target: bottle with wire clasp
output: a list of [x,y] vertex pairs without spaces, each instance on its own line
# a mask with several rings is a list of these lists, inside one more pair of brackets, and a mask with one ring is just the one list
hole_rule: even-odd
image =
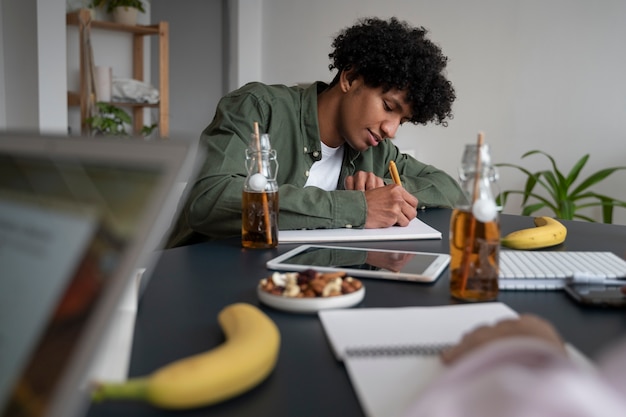
[[489,145],[485,143],[483,133],[479,133],[478,144],[466,144],[459,170],[459,178],[466,200],[457,204],[452,213],[450,227],[450,289],[452,297],[465,301],[489,301],[497,298],[499,291],[498,283],[499,269],[500,230],[499,211],[495,199],[498,177],[497,169],[492,165]]
[[278,187],[276,179],[278,164],[275,150],[271,148],[269,134],[258,135],[258,126],[255,122],[255,133],[253,133],[251,142],[245,152],[245,163],[248,174],[244,182],[242,198],[242,246],[246,248],[272,248],[278,245],[278,220],[279,206]]

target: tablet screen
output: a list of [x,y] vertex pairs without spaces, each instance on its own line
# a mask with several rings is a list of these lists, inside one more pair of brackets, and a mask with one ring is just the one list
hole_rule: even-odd
[[307,266],[313,268],[319,267],[363,271],[376,271],[416,275],[433,275],[433,265],[447,265],[447,255],[432,253],[426,253],[402,251],[394,251],[360,248],[335,247],[323,246],[307,246],[278,257],[276,262],[270,262],[269,266],[275,267],[280,266],[286,267],[291,266]]

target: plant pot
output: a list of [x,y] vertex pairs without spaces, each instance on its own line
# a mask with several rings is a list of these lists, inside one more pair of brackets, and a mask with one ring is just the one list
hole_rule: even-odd
[[138,9],[132,7],[122,6],[114,8],[112,14],[114,22],[127,25],[136,25],[137,21]]

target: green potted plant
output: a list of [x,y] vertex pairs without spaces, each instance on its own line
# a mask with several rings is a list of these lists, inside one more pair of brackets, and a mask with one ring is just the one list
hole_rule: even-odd
[[[612,223],[614,207],[626,208],[626,202],[618,199],[591,191],[591,187],[599,183],[615,172],[621,170],[626,170],[626,166],[621,166],[602,169],[575,184],[581,172],[589,158],[589,154],[585,155],[574,165],[566,176],[559,170],[553,157],[541,150],[532,150],[522,155],[522,159],[535,154],[543,155],[551,162],[551,169],[541,170],[534,173],[516,164],[502,163],[495,165],[499,167],[510,167],[519,170],[527,177],[523,190],[511,190],[503,191],[497,198],[498,204],[505,205],[510,194],[522,195],[522,215],[530,215],[543,208],[549,208],[557,218],[569,220],[578,219],[594,222],[594,219],[579,213],[583,209],[593,207],[602,207],[602,218],[604,223]],[[547,191],[547,196],[541,195],[535,191],[540,187]]]
[[137,20],[137,13],[140,12],[145,13],[145,9],[142,0],[92,0],[93,7],[98,7],[105,8],[107,13],[111,14],[115,22],[128,25],[135,25]]
[[[126,128],[132,123],[132,119],[128,113],[122,109],[109,103],[103,102],[96,102],[97,112],[94,116],[85,119],[85,122],[90,126],[92,135],[119,136],[128,136]],[[144,138],[148,138],[158,126],[155,122],[154,124],[143,126],[140,133]]]
[[132,122],[130,115],[122,109],[109,103],[103,102],[96,102],[97,112],[94,116],[86,118],[85,121],[91,128],[92,134],[96,135],[119,136],[127,136],[126,126]]

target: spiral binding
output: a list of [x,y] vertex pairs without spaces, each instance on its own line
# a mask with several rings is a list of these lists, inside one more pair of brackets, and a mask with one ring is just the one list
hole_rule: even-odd
[[349,358],[363,357],[400,356],[430,356],[439,354],[440,352],[453,346],[453,344],[447,343],[435,343],[431,344],[406,345],[386,346],[370,346],[347,348],[344,355]]

